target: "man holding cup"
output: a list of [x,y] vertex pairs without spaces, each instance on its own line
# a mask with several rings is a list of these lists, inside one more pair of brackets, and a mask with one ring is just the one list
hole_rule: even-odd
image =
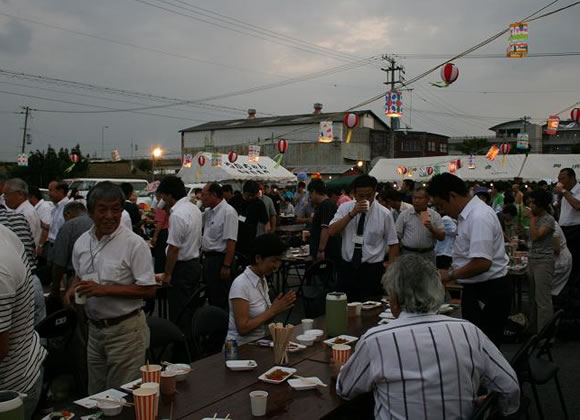
[[445,233],[441,216],[434,210],[428,207],[429,197],[424,187],[416,188],[413,194],[413,206],[409,209],[402,212],[397,219],[396,226],[397,234],[401,244],[401,254],[415,254],[435,263],[435,257],[434,246],[438,240],[445,240]]
[[558,195],[558,202],[560,206],[560,212],[559,223],[565,235],[568,247],[572,255],[572,271],[569,278],[567,288],[572,289],[577,288],[580,277],[580,185],[577,181],[575,171],[570,168],[563,168],[558,175],[558,182],[553,192]]
[[328,231],[330,236],[342,236],[341,252],[342,260],[340,271],[339,286],[341,290],[347,293],[349,301],[364,301],[382,294],[380,281],[385,269],[384,259],[388,251],[388,263],[392,263],[399,254],[399,242],[397,238],[394,221],[390,211],[375,201],[377,182],[376,178],[366,175],[361,175],[354,180],[352,185],[355,199],[340,206],[330,224]]
[[125,198],[121,188],[110,182],[100,182],[90,191],[87,201],[88,212],[94,223],[92,228],[80,236],[74,246],[72,260],[76,275],[65,296],[65,302],[69,307],[76,292],[81,304],[86,297],[84,307],[89,323],[87,350],[89,393],[94,394],[110,388],[115,388],[134,379],[145,360],[145,352],[149,345],[149,330],[142,310],[143,300],[154,297],[156,291],[150,249],[142,238],[120,224]]

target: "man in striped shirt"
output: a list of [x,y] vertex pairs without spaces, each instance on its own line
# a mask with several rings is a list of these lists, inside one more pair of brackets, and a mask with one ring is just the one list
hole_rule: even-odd
[[475,326],[467,321],[436,314],[444,298],[444,290],[436,267],[430,262],[416,255],[403,255],[392,263],[383,279],[383,284],[390,297],[391,310],[397,319],[388,324],[370,329],[360,340],[353,355],[342,368],[338,377],[336,388],[337,394],[346,399],[350,399],[360,394],[373,391],[375,400],[374,414],[376,419],[470,419],[481,387],[499,393],[499,405],[504,416],[515,413],[519,407],[519,386],[516,374],[494,344]]
[[25,418],[30,420],[39,400],[42,382],[41,367],[47,351],[41,346],[39,337],[34,328],[34,305],[32,281],[30,271],[23,263],[26,258],[24,247],[16,235],[4,226],[0,226],[0,389],[17,391],[28,395],[24,398]]

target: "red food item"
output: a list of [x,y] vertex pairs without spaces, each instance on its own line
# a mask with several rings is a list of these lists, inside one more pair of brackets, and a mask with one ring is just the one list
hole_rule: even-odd
[[268,379],[276,381],[280,381],[284,379],[284,378],[288,376],[288,373],[280,369],[277,369],[272,372],[268,373],[270,374],[265,375]]

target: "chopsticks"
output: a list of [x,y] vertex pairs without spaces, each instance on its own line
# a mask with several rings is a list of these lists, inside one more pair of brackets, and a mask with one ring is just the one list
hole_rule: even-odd
[[292,375],[296,378],[299,379],[308,384],[324,387],[327,387],[328,385],[323,383],[319,383],[311,379],[296,375]]
[[134,406],[134,404],[110,399],[94,397],[92,397],[89,399],[99,402],[103,402],[112,404],[116,404],[128,407]]

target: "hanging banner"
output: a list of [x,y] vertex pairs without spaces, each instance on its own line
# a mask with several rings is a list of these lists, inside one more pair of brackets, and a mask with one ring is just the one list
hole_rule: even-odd
[[402,95],[400,91],[389,91],[385,97],[385,113],[386,117],[397,118],[402,117],[403,112]]
[[505,55],[509,58],[525,58],[528,54],[528,23],[514,23],[510,25],[510,34],[508,42],[508,48]]
[[192,162],[193,156],[190,154],[185,154],[184,156],[183,154],[182,165],[184,167],[188,167],[188,168],[192,166]]
[[500,151],[497,145],[492,145],[488,151],[486,155],[486,158],[491,161],[495,160],[499,154]]
[[324,143],[329,143],[333,141],[333,125],[332,121],[321,121],[320,124],[319,137],[318,141]]
[[27,167],[28,165],[28,155],[25,153],[19,153],[17,156],[17,163],[19,167]]
[[476,159],[474,155],[472,154],[470,154],[468,160],[468,168],[471,169],[475,169],[476,167]]
[[111,152],[112,161],[116,162],[121,160],[121,158],[119,150],[115,149]]
[[214,152],[213,154],[212,152],[211,162],[211,166],[215,168],[220,168],[221,166],[221,154],[216,152]]
[[255,163],[259,162],[259,161],[261,146],[255,145],[249,145],[248,148],[248,158],[249,162],[253,162]]
[[556,135],[559,125],[560,120],[559,116],[555,115],[550,115],[550,116],[547,122],[546,134],[549,135]]
[[517,136],[517,142],[516,146],[518,150],[528,150],[529,146],[529,137],[528,133],[524,132],[520,132]]

